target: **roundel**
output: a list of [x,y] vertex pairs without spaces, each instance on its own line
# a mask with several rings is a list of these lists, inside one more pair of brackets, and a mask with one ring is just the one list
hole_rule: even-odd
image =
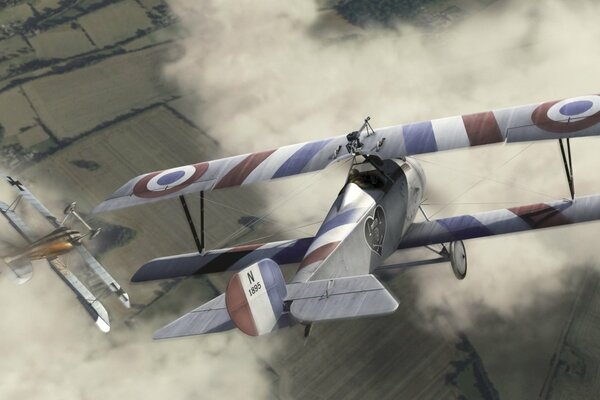
[[202,163],[191,165],[155,172],[148,174],[142,178],[134,185],[133,194],[139,197],[150,198],[163,196],[180,190],[190,185],[195,182],[205,173],[208,168],[208,163]]
[[557,133],[571,133],[588,128],[600,122],[600,96],[594,95],[589,96],[582,96],[553,102],[545,103],[537,107],[532,114],[532,121],[540,128],[547,131]]

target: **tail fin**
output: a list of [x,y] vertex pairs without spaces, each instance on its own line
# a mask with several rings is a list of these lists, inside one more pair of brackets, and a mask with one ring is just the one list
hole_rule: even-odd
[[11,273],[10,275],[14,282],[18,284],[23,284],[27,282],[31,279],[33,274],[33,270],[31,262],[28,257],[21,257],[15,258],[5,257],[4,261]]
[[231,277],[225,293],[226,307],[232,321],[238,329],[251,336],[258,336],[268,333],[277,328],[278,322],[284,310],[284,300],[287,293],[285,281],[281,272],[279,265],[270,259],[264,259],[243,269]]

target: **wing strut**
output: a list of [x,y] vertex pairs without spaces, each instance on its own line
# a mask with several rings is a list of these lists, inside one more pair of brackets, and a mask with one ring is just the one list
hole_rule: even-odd
[[566,138],[566,146],[567,150],[565,153],[565,147],[563,144],[563,139],[559,139],[559,143],[562,157],[566,175],[572,200],[574,199],[574,194],[575,194],[573,174],[572,160],[571,153],[570,142],[569,138]]
[[204,252],[205,240],[204,234],[205,230],[204,225],[205,225],[204,216],[204,191],[200,191],[200,233],[201,249],[200,253]]
[[194,241],[199,253],[203,253],[204,237],[204,199],[203,192],[201,192],[200,202],[201,206],[201,232],[202,242],[199,237],[192,218],[186,201],[183,195],[179,196],[183,209],[193,237]]

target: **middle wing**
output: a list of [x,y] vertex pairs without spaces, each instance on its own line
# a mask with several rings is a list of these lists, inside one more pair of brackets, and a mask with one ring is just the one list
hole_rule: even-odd
[[[600,96],[592,95],[536,104],[394,126],[380,129],[369,135],[363,134],[360,139],[363,153],[387,159],[495,143],[546,140],[600,135]],[[351,157],[347,148],[348,140],[345,134],[332,138],[281,147],[277,149],[214,160],[150,173],[133,178],[95,208],[94,212],[109,211],[197,192],[214,190],[280,178],[324,169],[331,163]]]

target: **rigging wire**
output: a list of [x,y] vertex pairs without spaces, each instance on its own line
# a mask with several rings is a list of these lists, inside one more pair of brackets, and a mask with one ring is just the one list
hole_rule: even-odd
[[[238,212],[242,214],[251,214],[248,211],[221,203],[213,200],[210,200],[205,197],[205,201],[209,202],[218,206],[232,210]],[[306,235],[310,235],[310,233],[302,231],[303,228],[319,223],[319,221],[309,224],[301,226],[278,232],[279,233],[287,232],[296,230]],[[270,219],[264,218],[263,221],[283,226],[287,226],[284,222],[278,221],[274,219]],[[242,244],[250,243],[250,242],[261,239],[266,238],[270,236],[274,236],[275,234],[251,240]],[[244,225],[241,229],[247,228],[250,224]]]
[[[415,157],[414,158],[421,162],[439,166],[449,170],[478,178],[479,180],[467,188],[467,189],[447,203],[440,203],[445,205],[429,217],[432,217],[438,214],[450,206],[453,205],[462,204],[457,202],[455,202],[484,181],[489,181],[513,187],[551,199],[555,199],[555,196],[551,196],[545,193],[530,189],[514,182],[508,182],[490,178],[492,174],[518,157],[532,146],[534,143],[530,143],[514,155],[496,167],[489,173],[483,176],[474,174],[458,169],[446,166],[446,165]],[[500,202],[496,204],[508,204],[511,202]],[[478,203],[482,205],[486,203]],[[467,203],[461,203],[464,204],[469,204]]]
[[247,245],[245,244],[250,244],[253,242],[257,242],[261,240],[267,239],[274,236],[293,231],[302,229],[311,226],[319,224],[323,222],[320,220],[314,222],[297,227],[286,230],[282,230],[269,235],[264,236],[247,241],[236,244],[236,246]]
[[[308,183],[301,187],[293,191],[280,202],[274,206],[263,215],[250,223],[240,228],[234,232],[224,239],[220,241],[217,247],[221,247],[229,242],[234,240],[240,236],[244,233],[245,229],[249,228],[267,219],[267,217],[271,215],[279,208],[288,203],[291,198],[301,193],[306,190],[317,182],[317,178],[326,170],[322,169],[314,175]],[[338,162],[343,165],[351,159],[345,159]]]
[[[531,189],[525,186],[519,184],[515,182],[505,181],[500,180],[489,177],[494,171],[489,174],[484,176],[472,173],[472,172],[448,166],[444,164],[411,156],[413,158],[421,162],[430,164],[445,168],[445,169],[465,175],[484,180],[512,187],[544,197],[548,198],[550,200],[554,200],[558,197],[550,195],[546,193]],[[507,161],[501,165],[496,168],[503,167],[507,163],[511,161],[523,152],[529,148],[531,144]],[[507,201],[502,203],[508,203]]]

